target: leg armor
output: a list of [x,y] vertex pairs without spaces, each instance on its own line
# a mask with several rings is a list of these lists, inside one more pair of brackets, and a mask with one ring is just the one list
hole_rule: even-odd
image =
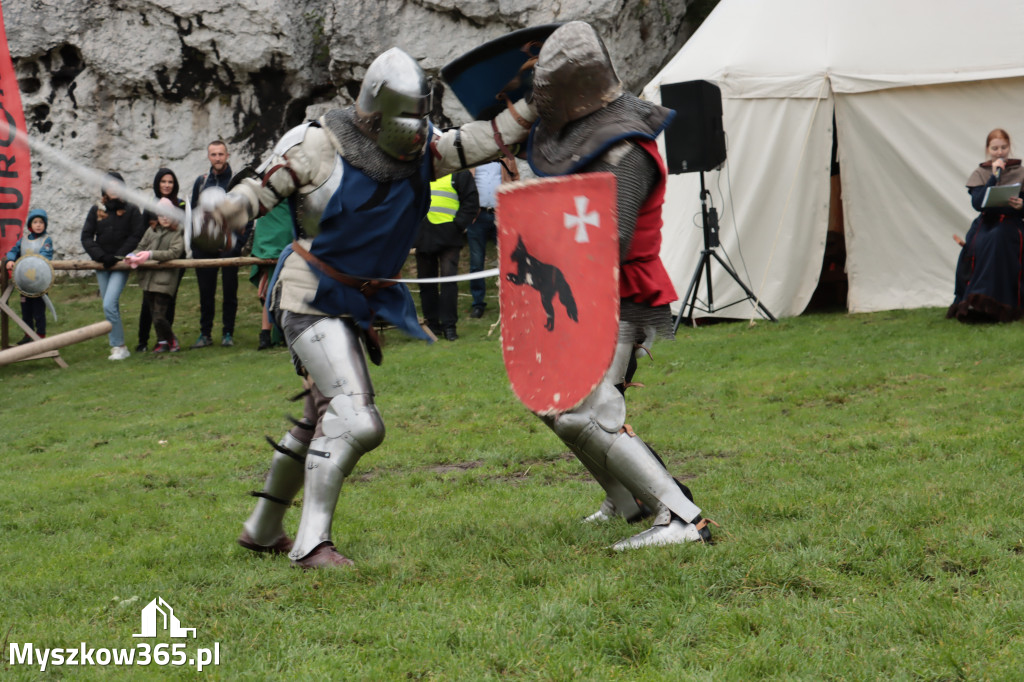
[[336,318],[321,318],[292,339],[291,348],[321,393],[328,401],[308,451],[304,481],[305,494],[300,522],[290,557],[295,561],[301,560],[322,545],[331,543],[331,527],[334,511],[344,478],[348,476],[361,456],[381,443],[384,436],[384,425],[373,400],[374,395],[359,335],[349,322]]
[[251,493],[259,499],[253,512],[244,525],[244,533],[239,539],[239,544],[255,551],[287,552],[291,550],[291,542],[286,536],[283,525],[283,518],[292,501],[303,485],[306,456],[317,418],[317,408],[314,395],[307,394],[302,418],[276,443],[267,436],[268,441],[275,451],[263,491]]
[[661,525],[667,524],[673,513],[688,522],[700,516],[700,509],[689,500],[663,465],[640,438],[623,430],[626,413],[624,398],[615,386],[622,382],[633,348],[632,342],[619,342],[611,368],[592,394],[579,407],[553,418],[551,428],[577,455],[609,494],[601,510],[611,510],[628,518],[640,512],[637,504],[624,499],[623,489],[657,513],[659,517],[654,523]]
[[598,523],[610,520],[616,516],[621,516],[631,523],[640,520],[644,515],[644,511],[637,502],[633,494],[621,483],[606,471],[593,463],[586,453],[574,445],[569,444],[570,448],[606,492],[606,497],[597,511],[583,519],[584,523]]
[[268,436],[268,440],[275,450],[263,491],[250,493],[259,499],[253,512],[244,524],[244,534],[238,541],[244,547],[258,551],[284,551],[292,549],[283,528],[283,519],[295,496],[302,487],[304,476],[304,466],[308,444],[298,440],[288,431],[276,444]]

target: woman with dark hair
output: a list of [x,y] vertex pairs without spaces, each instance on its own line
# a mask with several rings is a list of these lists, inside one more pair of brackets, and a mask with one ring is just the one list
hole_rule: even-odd
[[[153,181],[153,189],[156,200],[167,199],[177,208],[185,209],[185,203],[179,196],[179,183],[175,174],[171,169],[163,167],[157,171]],[[153,320],[147,297],[143,297],[139,319],[137,352],[146,352]],[[151,228],[157,224],[157,214],[147,210],[144,214],[145,229]],[[169,303],[166,313],[166,318],[169,324],[173,325],[176,299],[172,298]],[[179,284],[185,270],[178,270],[178,278]]]
[[1000,127],[989,132],[986,141],[987,159],[974,170],[967,182],[973,208],[979,212],[964,240],[954,237],[962,247],[955,274],[955,298],[947,313],[947,318],[955,318],[962,322],[983,321],[1005,322],[1019,319],[1024,311],[1022,280],[1022,258],[1024,247],[1024,203],[1019,192],[1001,205],[983,205],[986,194],[991,187],[1024,184],[1024,170],[1019,159],[1010,159],[1011,147],[1009,134]]
[[111,171],[107,174],[109,182],[104,185],[100,203],[91,207],[82,230],[81,241],[84,249],[92,259],[102,264],[103,269],[96,272],[105,317],[113,326],[108,336],[111,349],[110,360],[122,360],[128,358],[130,354],[125,344],[124,331],[120,316],[119,299],[127,281],[128,270],[112,270],[139,242],[146,229],[142,214],[136,206],[129,204],[119,196],[119,188],[125,184],[123,178],[119,173]]

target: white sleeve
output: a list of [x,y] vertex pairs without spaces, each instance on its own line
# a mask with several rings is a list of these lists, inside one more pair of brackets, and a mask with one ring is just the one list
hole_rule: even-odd
[[[524,100],[520,100],[513,105],[515,113],[507,109],[503,111],[491,121],[474,121],[441,134],[432,142],[430,151],[434,154],[435,177],[442,177],[458,170],[474,166],[500,158],[503,152],[498,142],[506,146],[516,144],[526,140],[531,126],[538,116],[535,108]],[[461,144],[461,155],[459,150]]]
[[334,167],[337,153],[328,136],[321,127],[307,123],[291,130],[282,137],[271,154],[254,173],[242,179],[230,192],[244,208],[245,215],[228,216],[232,229],[239,220],[243,224],[265,213],[297,191],[318,187],[329,178]]

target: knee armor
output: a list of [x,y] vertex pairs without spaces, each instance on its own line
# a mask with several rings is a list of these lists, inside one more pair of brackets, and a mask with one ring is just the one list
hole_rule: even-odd
[[321,318],[292,339],[291,349],[316,385],[317,390],[329,401],[320,420],[321,436],[312,440],[306,460],[305,497],[300,524],[290,556],[294,560],[302,559],[322,544],[331,541],[331,526],[335,507],[344,480],[351,472],[362,455],[382,442],[385,430],[383,422],[372,399],[374,395],[359,335],[350,322],[339,318]]
[[634,498],[639,499],[657,513],[668,509],[687,521],[697,517],[701,511],[683,493],[665,467],[640,438],[624,431],[626,413],[625,400],[615,385],[622,381],[634,349],[632,342],[619,342],[609,371],[601,382],[579,406],[550,420],[551,428],[577,455],[608,493],[608,501],[618,514],[629,517],[640,512]]

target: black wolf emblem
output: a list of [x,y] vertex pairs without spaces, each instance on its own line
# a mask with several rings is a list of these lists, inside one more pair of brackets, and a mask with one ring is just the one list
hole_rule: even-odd
[[511,259],[517,266],[517,272],[507,274],[506,279],[514,285],[528,284],[540,293],[542,305],[547,315],[545,329],[552,331],[554,327],[554,316],[553,299],[556,294],[564,307],[569,318],[578,323],[578,314],[576,304],[571,289],[562,272],[555,266],[541,262],[529,254],[520,235],[515,249],[511,255]]

